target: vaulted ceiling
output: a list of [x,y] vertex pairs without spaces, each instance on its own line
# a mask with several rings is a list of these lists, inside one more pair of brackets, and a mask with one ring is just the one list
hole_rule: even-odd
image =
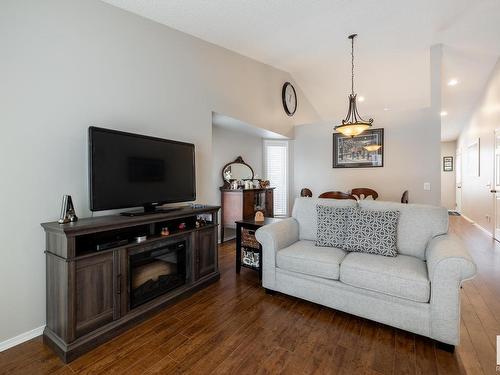
[[[356,79],[355,86],[357,93],[366,99],[360,106],[360,112],[368,117],[384,110],[398,111],[428,107],[430,102],[430,77],[429,48],[435,44],[443,44],[442,103],[448,115],[442,119],[442,140],[455,139],[470,115],[474,104],[478,101],[500,52],[500,1],[494,0],[292,0],[104,0],[109,3],[286,71],[290,72],[324,121],[338,122],[345,114],[350,86],[350,45],[346,35],[359,33],[355,48]],[[454,87],[446,85],[451,78],[457,78],[460,83]]]

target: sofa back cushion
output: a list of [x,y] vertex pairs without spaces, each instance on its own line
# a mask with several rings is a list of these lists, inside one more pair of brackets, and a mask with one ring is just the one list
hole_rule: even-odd
[[404,204],[393,202],[388,202],[367,200],[363,200],[359,202],[360,209],[373,210],[392,210],[400,212],[397,233],[397,246],[399,254],[414,256],[423,260],[425,259],[425,252],[428,242],[435,236],[447,233],[448,229],[448,214],[446,209],[442,207],[414,204]]
[[326,199],[320,198],[298,197],[295,201],[292,213],[292,216],[299,222],[299,236],[300,240],[306,240],[317,241],[317,205],[337,207],[357,207],[357,202],[354,200],[346,200]]

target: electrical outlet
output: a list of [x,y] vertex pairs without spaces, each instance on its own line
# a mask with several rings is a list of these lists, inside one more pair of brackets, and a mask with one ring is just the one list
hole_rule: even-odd
[[423,187],[425,191],[430,191],[431,189],[431,184],[429,182],[425,182],[424,185],[424,187]]

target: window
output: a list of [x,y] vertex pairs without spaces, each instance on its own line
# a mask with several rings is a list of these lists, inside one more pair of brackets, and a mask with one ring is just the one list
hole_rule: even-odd
[[288,141],[264,140],[264,168],[265,178],[270,181],[271,187],[275,187],[274,194],[274,216],[288,216]]

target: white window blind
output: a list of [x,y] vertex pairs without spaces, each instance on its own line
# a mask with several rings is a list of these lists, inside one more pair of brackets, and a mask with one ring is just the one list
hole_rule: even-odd
[[271,187],[275,187],[274,194],[274,216],[288,216],[288,141],[264,140],[264,166],[265,178],[270,181]]

